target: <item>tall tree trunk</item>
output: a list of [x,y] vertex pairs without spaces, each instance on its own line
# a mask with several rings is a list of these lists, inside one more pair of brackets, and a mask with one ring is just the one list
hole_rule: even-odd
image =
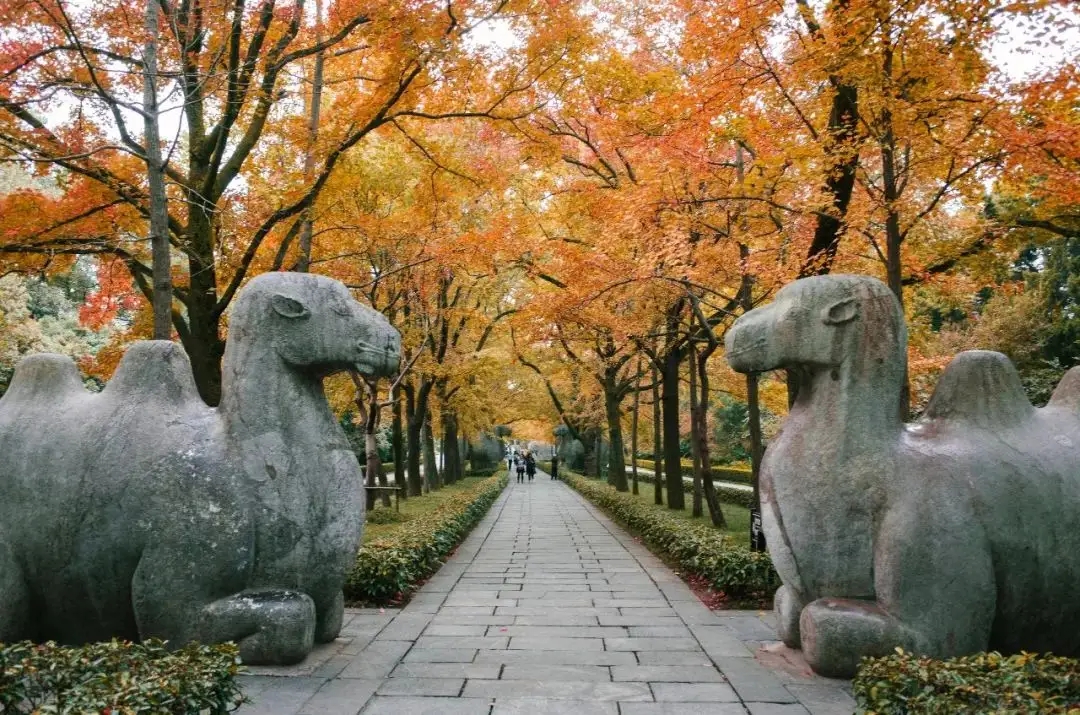
[[159,126],[160,113],[157,98],[158,0],[146,0],[145,28],[147,35],[144,46],[143,106],[146,159],[149,194],[150,238],[152,257],[153,311],[153,339],[158,340],[170,340],[172,335],[172,284],[167,199],[160,145]]
[[698,387],[700,394],[697,400],[696,416],[692,414],[692,439],[696,442],[702,465],[702,482],[705,500],[709,510],[712,523],[718,528],[727,528],[727,524],[721,508],[712,478],[708,442],[708,424],[709,380],[707,370],[707,360],[717,347],[717,343],[713,343],[697,357]]
[[392,393],[392,429],[391,436],[395,478],[395,484],[399,489],[398,493],[401,499],[406,499],[408,491],[406,477],[405,452],[404,453],[403,434],[402,407],[401,392],[399,387],[395,387]]
[[639,442],[638,438],[639,426],[640,398],[641,362],[639,357],[637,368],[637,375],[634,386],[634,399],[631,432],[631,452],[632,494],[639,495],[638,478],[638,450]]
[[[901,250],[903,239],[901,231],[898,205],[900,194],[896,165],[896,144],[892,112],[887,106],[881,111],[879,128],[883,191],[886,214],[886,265],[887,283],[903,308],[903,284]],[[893,68],[893,53],[888,34],[888,24],[885,24],[884,36],[883,73],[891,87]],[[900,420],[907,421],[910,410],[910,385],[909,376],[905,372],[898,408]]]
[[424,490],[424,482],[421,470],[421,435],[423,423],[423,413],[416,405],[415,389],[410,383],[402,387],[406,398],[407,466],[408,491],[410,496],[420,496]]
[[214,233],[211,215],[215,210],[214,206],[193,191],[188,191],[185,197],[189,206],[189,219],[185,237],[188,243],[189,285],[186,303],[188,314],[187,335],[183,342],[191,362],[194,380],[201,396],[211,407],[219,404],[221,396],[221,362],[224,351],[224,342],[220,336],[217,308],[218,294],[214,256]]
[[442,419],[444,435],[443,443],[444,469],[442,477],[445,484],[452,484],[460,480],[462,476],[461,454],[458,431],[458,425],[456,416],[444,403]]
[[674,510],[681,510],[685,509],[684,488],[681,470],[679,415],[679,377],[682,354],[681,350],[672,348],[665,354],[662,375],[663,436],[668,508]]
[[603,447],[603,437],[602,430],[598,428],[593,428],[594,440],[594,453],[595,477],[600,479],[603,475],[602,453]]
[[[304,170],[305,180],[310,182],[315,168],[315,147],[319,133],[324,67],[324,51],[319,51],[315,56],[312,84],[311,104],[309,113],[308,134],[308,147],[305,155]],[[300,272],[308,272],[311,262],[313,234],[313,206],[304,212],[299,231],[299,254],[293,269]],[[315,0],[315,44],[322,43],[322,0]]]
[[[759,395],[759,381],[757,373],[748,373],[746,377],[748,413],[748,427],[750,438],[750,452],[753,492],[751,511],[751,550],[764,551],[764,534],[760,530],[761,522],[759,480],[762,458],[764,449],[760,418]],[[740,242],[739,246],[742,268],[742,275],[739,300],[744,314],[753,309],[752,280],[748,270],[749,246]]]
[[660,386],[660,374],[654,362],[651,367],[653,427],[653,463],[654,505],[663,505],[663,451],[661,413]]
[[430,412],[425,409],[422,432],[424,471],[426,483],[429,490],[436,490],[441,488],[442,484],[438,466]]
[[607,420],[609,437],[608,480],[620,492],[625,492],[629,490],[627,479],[622,429],[621,396],[617,382],[617,370],[608,367],[605,372],[603,384],[604,389],[605,411]]
[[[824,146],[826,166],[825,194],[831,199],[829,210],[817,213],[815,232],[805,260],[798,274],[799,278],[829,273],[837,252],[847,212],[853,192],[859,160],[858,143],[859,110],[857,85],[847,83],[838,75],[830,75],[829,80],[834,90]],[[822,39],[821,28],[812,16],[812,12],[804,0],[800,0],[804,20],[814,38]],[[800,381],[798,376],[788,371],[787,378],[789,408],[796,400]],[[848,5],[848,0],[839,0],[833,9],[839,19]]]
[[698,414],[698,402],[696,369],[697,361],[696,350],[691,343],[688,352],[689,392],[691,419],[691,449],[693,469],[692,517],[702,517],[702,459],[696,434]]
[[751,447],[750,451],[753,493],[751,512],[751,550],[764,551],[764,534],[759,531],[755,538],[755,530],[760,527],[760,489],[759,485],[761,465],[763,453],[763,441],[760,420],[759,393],[759,382],[757,374],[751,373],[746,375],[748,413],[748,422]]

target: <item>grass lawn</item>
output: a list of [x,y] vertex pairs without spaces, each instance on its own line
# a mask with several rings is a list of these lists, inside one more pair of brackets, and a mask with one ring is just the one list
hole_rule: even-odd
[[[654,509],[661,510],[666,513],[675,515],[691,523],[713,526],[708,514],[708,507],[703,498],[702,503],[703,516],[699,517],[691,516],[693,493],[692,488],[688,487],[684,492],[685,510],[672,510],[667,507],[667,488],[663,489],[664,506],[658,506],[654,504],[654,487],[652,483],[639,482],[639,492],[637,498]],[[729,528],[723,531],[734,543],[744,546],[749,546],[749,529],[750,517],[748,508],[721,502],[721,508]],[[628,474],[628,484],[630,479]]]
[[[481,482],[485,481],[489,477],[467,477],[453,484],[417,497],[410,497],[400,501],[400,512],[403,523],[417,516],[434,511],[444,502],[453,495],[474,487]],[[364,528],[363,542],[367,543],[394,532],[401,527],[401,523],[377,524],[371,523],[369,519]],[[388,508],[381,505],[381,501],[377,499],[375,507],[368,514]],[[393,501],[391,496],[390,512],[394,510]]]

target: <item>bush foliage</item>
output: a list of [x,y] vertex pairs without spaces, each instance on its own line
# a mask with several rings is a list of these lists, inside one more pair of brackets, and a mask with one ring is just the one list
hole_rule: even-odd
[[767,553],[752,552],[747,548],[730,543],[723,533],[710,526],[691,523],[643,503],[631,494],[618,492],[605,483],[587,479],[577,474],[560,472],[560,476],[572,487],[642,539],[657,553],[672,559],[685,571],[706,578],[715,590],[724,592],[732,601],[760,603],[769,600],[780,583]]
[[383,604],[400,600],[409,594],[421,581],[439,568],[445,558],[486,513],[508,482],[505,473],[489,478],[448,498],[433,511],[412,517],[388,534],[362,546],[344,588],[346,601]]
[[994,652],[943,660],[914,656],[897,648],[897,653],[885,657],[864,659],[853,682],[853,690],[861,710],[869,715],[930,715],[958,713],[1025,713],[1072,714],[1080,712],[1080,662],[1076,659],[1024,653],[1007,657]]
[[52,642],[41,644],[22,642],[0,646],[0,713],[55,713],[60,714],[109,713],[115,715],[169,714],[174,715],[217,715],[234,711],[244,701],[235,678],[239,669],[238,649],[234,644],[207,646],[193,644],[176,651],[168,651],[162,641],[135,643],[114,640],[77,647],[60,646]]

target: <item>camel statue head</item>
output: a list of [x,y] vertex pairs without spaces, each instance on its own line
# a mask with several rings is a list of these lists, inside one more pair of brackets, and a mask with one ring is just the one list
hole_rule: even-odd
[[400,354],[400,335],[381,313],[354,300],[345,285],[327,277],[305,273],[274,272],[263,274],[251,280],[240,293],[230,315],[229,344],[262,345],[294,370],[320,377],[349,369],[372,377],[392,375],[397,370]]
[[852,275],[827,275],[801,279],[784,287],[770,304],[753,310],[739,318],[727,333],[725,341],[726,357],[733,369],[746,373],[761,372],[780,368],[803,369],[813,373],[845,367],[860,373],[871,372],[880,375],[884,372],[902,375],[905,366],[906,332],[899,303],[885,284],[875,278]]

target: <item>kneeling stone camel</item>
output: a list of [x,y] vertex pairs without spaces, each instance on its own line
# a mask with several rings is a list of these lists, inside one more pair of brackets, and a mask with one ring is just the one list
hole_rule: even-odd
[[750,373],[782,368],[794,371],[798,398],[764,458],[761,475],[761,509],[768,548],[783,584],[774,596],[779,635],[788,646],[802,649],[811,668],[826,676],[851,677],[862,656],[884,655],[897,647],[942,658],[986,650],[1080,653],[1080,379],[1080,367],[1067,372],[1046,408],[1035,409],[1025,396],[1015,368],[1003,354],[985,351],[960,352],[945,370],[922,418],[906,425],[899,416],[899,400],[906,370],[906,330],[899,304],[884,284],[869,277],[836,275],[801,279],[781,290],[772,303],[740,317],[726,336],[726,356],[734,370]]
[[0,401],[0,641],[28,639],[78,643],[113,638],[170,640],[173,644],[237,640],[246,663],[289,663],[303,660],[314,644],[336,638],[343,619],[342,586],[360,542],[365,508],[359,465],[323,394],[323,376],[348,369],[377,377],[397,369],[401,338],[381,314],[356,302],[340,282],[309,274],[271,273],[252,279],[238,295],[232,310],[223,368],[223,394],[219,409],[208,408],[197,393],[186,353],[174,342],[148,341],[132,344],[101,394],[85,391],[72,360],[59,355],[31,355],[19,363],[9,390]]

